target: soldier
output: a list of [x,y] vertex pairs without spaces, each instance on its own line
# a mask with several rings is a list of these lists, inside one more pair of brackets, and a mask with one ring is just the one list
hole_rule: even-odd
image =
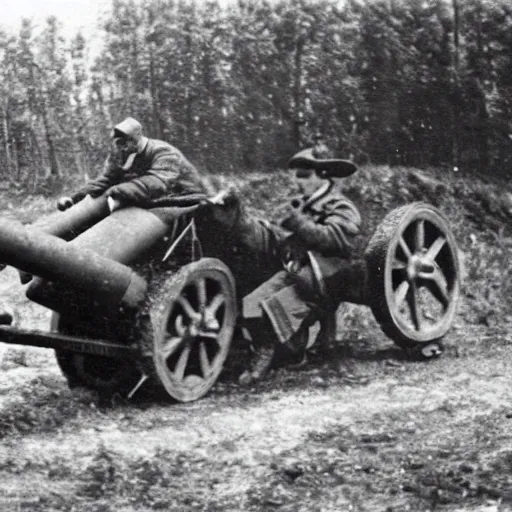
[[290,159],[288,167],[294,171],[297,184],[302,193],[300,199],[292,201],[288,206],[279,225],[249,216],[245,212],[236,193],[231,191],[217,202],[221,207],[214,207],[212,211],[214,218],[226,227],[237,232],[240,243],[269,259],[281,258],[284,268],[243,298],[243,317],[255,327],[250,331],[258,334],[256,355],[253,360],[251,369],[243,373],[239,381],[245,384],[260,379],[272,365],[276,351],[276,344],[269,341],[269,333],[273,333],[273,338],[293,352],[299,354],[304,352],[303,337],[298,335],[301,329],[328,315],[332,316],[341,300],[364,301],[356,296],[364,287],[365,272],[362,267],[352,263],[353,242],[360,232],[361,218],[357,207],[338,191],[334,179],[352,175],[358,169],[351,161],[326,158],[325,145],[302,150]]
[[179,150],[166,142],[155,139],[150,139],[143,135],[142,125],[134,118],[128,117],[113,128],[112,135],[112,148],[104,166],[104,173],[96,179],[91,181],[71,196],[60,198],[57,205],[60,210],[65,210],[81,200],[87,195],[98,197],[106,192],[111,212],[123,206],[133,205],[148,207],[156,200],[166,196],[176,196],[206,192],[198,172]]

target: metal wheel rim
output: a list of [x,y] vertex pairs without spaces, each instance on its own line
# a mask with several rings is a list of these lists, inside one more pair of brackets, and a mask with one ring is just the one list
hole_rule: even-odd
[[[447,221],[436,212],[428,208],[423,208],[412,212],[403,219],[393,239],[386,256],[385,273],[385,293],[392,320],[406,337],[422,344],[442,337],[448,330],[455,314],[459,293],[459,267],[456,242],[450,230],[445,228]],[[427,308],[437,302],[437,308]]]
[[155,337],[154,357],[156,369],[161,382],[170,396],[177,400],[184,402],[195,400],[204,395],[213,385],[221,372],[229,350],[236,320],[236,300],[231,276],[221,270],[204,268],[194,271],[171,299],[165,309]]

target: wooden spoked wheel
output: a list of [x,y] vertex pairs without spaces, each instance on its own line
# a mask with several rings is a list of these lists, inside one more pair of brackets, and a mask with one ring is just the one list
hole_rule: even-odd
[[170,397],[181,402],[189,402],[200,398],[213,386],[221,372],[229,350],[236,323],[236,304],[235,283],[229,268],[216,258],[204,258],[182,268],[163,285],[152,305],[150,311],[154,328],[153,359],[155,370],[159,380]]
[[460,275],[457,245],[447,220],[435,207],[422,203],[414,203],[391,211],[378,227],[365,252],[368,268],[369,281],[368,300],[374,314],[386,334],[403,348],[419,348],[426,358],[439,355],[439,350],[431,343],[443,337],[451,326],[456,310],[460,289]]
[[[67,379],[70,388],[83,387],[96,390],[101,393],[111,393],[118,392],[122,394],[132,389],[140,375],[133,360],[124,360],[116,358],[98,355],[79,353],[58,349],[55,352],[58,365]],[[51,320],[51,330],[60,333],[88,337],[100,337],[95,333],[91,332],[87,325],[79,324],[68,318],[53,312]]]

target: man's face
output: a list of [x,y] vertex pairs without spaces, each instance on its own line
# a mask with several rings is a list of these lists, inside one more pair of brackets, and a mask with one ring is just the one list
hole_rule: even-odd
[[314,169],[295,169],[295,181],[301,192],[304,196],[309,197],[325,183],[325,179],[318,176]]
[[113,141],[113,149],[122,159],[126,159],[130,154],[137,151],[137,145],[136,141],[130,138],[126,137],[116,137]]

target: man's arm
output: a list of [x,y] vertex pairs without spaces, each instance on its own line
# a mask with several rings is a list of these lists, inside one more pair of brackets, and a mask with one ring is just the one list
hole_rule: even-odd
[[185,162],[179,153],[174,153],[170,151],[163,151],[156,155],[153,160],[150,168],[144,175],[123,183],[120,183],[110,188],[108,194],[115,199],[119,199],[122,203],[137,204],[143,204],[168,193],[173,187],[181,175],[181,169]]
[[323,223],[318,223],[299,210],[292,211],[289,217],[283,221],[282,226],[292,231],[308,250],[315,250],[325,254],[339,254],[344,257],[349,257],[352,249],[354,238],[361,232],[361,217],[355,205],[347,199],[341,199],[328,207],[328,213]]
[[119,182],[122,175],[122,171],[117,164],[115,164],[110,155],[105,162],[103,174],[97,178],[89,182],[71,196],[74,203],[76,203],[83,199],[86,195],[90,195],[93,197],[98,197],[113,185]]

